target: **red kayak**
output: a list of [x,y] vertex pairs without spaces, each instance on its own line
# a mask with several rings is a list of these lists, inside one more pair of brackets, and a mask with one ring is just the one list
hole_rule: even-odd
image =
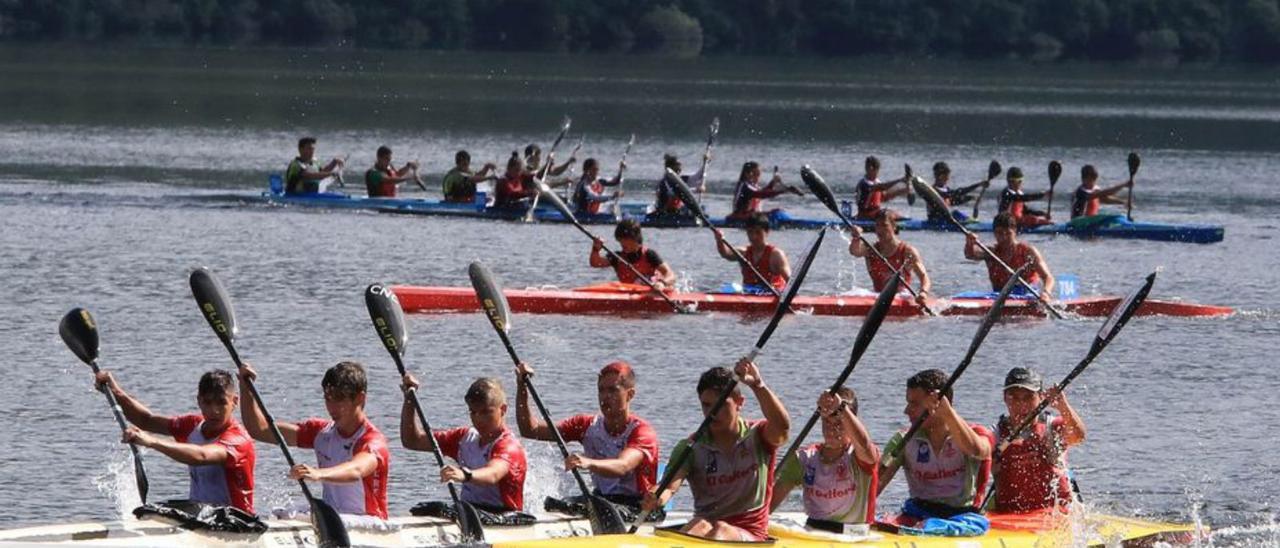
[[[523,313],[565,314],[673,313],[672,307],[644,286],[610,282],[570,290],[508,289],[504,291],[512,311]],[[480,308],[473,289],[466,287],[394,286],[393,290],[406,312],[478,311]],[[669,298],[679,304],[696,306],[697,311],[768,315],[774,311],[775,299],[771,296],[689,292],[666,292]],[[801,296],[795,298],[792,308],[816,315],[841,316],[864,316],[874,305],[875,296]],[[1231,315],[1233,308],[1147,299],[1139,309],[1136,315],[1161,315],[1185,317],[1206,317]],[[1121,300],[1121,296],[1092,296],[1059,301],[1060,305],[1069,313],[1085,317],[1106,317]],[[993,300],[979,297],[930,300],[931,307],[945,315],[983,315],[990,309]],[[1012,300],[1006,303],[1005,315],[1040,316],[1045,315],[1034,300]],[[925,313],[909,298],[905,296],[896,299],[888,314],[894,316],[919,316]]]

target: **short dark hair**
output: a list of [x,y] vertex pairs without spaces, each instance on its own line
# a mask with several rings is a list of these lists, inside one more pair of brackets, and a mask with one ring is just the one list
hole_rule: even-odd
[[471,158],[469,153],[465,150],[459,150],[455,155],[455,164],[461,164],[465,162],[469,162]]
[[378,148],[376,152],[377,157],[389,156],[393,153],[390,147],[383,145]]
[[633,219],[626,219],[618,223],[615,229],[614,235],[616,239],[628,238],[633,239],[638,243],[643,243],[642,229],[639,223]]
[[770,222],[768,216],[761,212],[756,212],[749,216],[744,223],[746,229],[759,228],[766,231],[770,230]]
[[[714,390],[721,393],[725,388],[736,383],[736,379],[731,371],[724,367],[717,366],[709,369],[703,373],[700,377],[696,388],[699,395],[708,390]],[[733,395],[740,395],[740,390],[734,385]]]
[[858,415],[858,400],[854,390],[846,386],[842,386],[834,393],[838,396],[845,401],[846,401],[850,409],[854,415]]
[[876,156],[867,156],[864,165],[866,169],[876,168],[877,169],[881,167],[881,164],[879,160]]
[[365,371],[361,364],[351,361],[343,361],[327,370],[322,380],[322,387],[327,394],[346,399],[353,399],[361,393],[366,392],[367,388],[367,379]]
[[664,154],[664,168],[676,169],[682,166],[677,156],[667,153],[669,154]]
[[1012,228],[1016,231],[1018,227],[1017,221],[1011,212],[1005,211],[998,214],[993,220],[993,229],[1008,228]]
[[1095,167],[1090,164],[1085,164],[1081,169],[1081,178],[1084,179],[1097,178],[1099,174]]
[[[947,374],[939,369],[929,369],[916,373],[907,380],[907,389],[919,389],[929,392],[941,391],[947,380]],[[942,394],[948,401],[953,401],[953,393],[952,389],[948,387]]]
[[300,149],[308,145],[313,145],[318,141],[313,137],[307,136],[299,139],[298,144],[298,148]]
[[950,170],[949,165],[942,161],[938,161],[933,165],[932,170],[935,175],[940,174],[949,174]]
[[598,161],[594,158],[588,158],[582,163],[582,167],[583,171],[597,167]]
[[541,150],[539,146],[535,144],[530,144],[525,147],[524,152],[524,157],[529,157],[536,153],[540,154]]
[[236,382],[233,375],[228,371],[221,369],[215,369],[206,372],[200,377],[198,385],[198,396],[225,394],[236,394]]
[[497,379],[485,377],[475,380],[470,386],[464,396],[464,401],[469,405],[499,406],[506,403],[506,395],[501,383]]

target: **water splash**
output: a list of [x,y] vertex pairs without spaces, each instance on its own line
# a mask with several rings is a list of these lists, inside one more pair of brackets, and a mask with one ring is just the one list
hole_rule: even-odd
[[525,511],[536,514],[542,514],[544,500],[549,496],[560,498],[578,494],[570,474],[563,471],[563,461],[558,450],[553,443],[525,440],[524,445],[528,465],[524,483]]
[[[115,504],[120,520],[133,520],[132,510],[142,505],[137,488],[131,452],[127,449],[118,448],[109,451],[105,471],[100,475],[94,477],[93,481],[99,492],[107,496]],[[117,447],[128,448],[122,445]],[[147,453],[143,448],[142,453]]]

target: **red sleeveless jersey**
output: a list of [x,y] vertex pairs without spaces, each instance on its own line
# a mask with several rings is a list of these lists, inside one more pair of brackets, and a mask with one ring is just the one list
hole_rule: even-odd
[[[647,278],[652,279],[658,268],[663,262],[656,252],[642,246],[637,253],[631,254],[621,251],[617,252],[617,255],[634,266],[637,271]],[[638,279],[630,268],[610,255],[609,261],[615,272],[619,282],[628,284],[639,283]]]
[[[1038,419],[1031,428],[1021,434],[1016,443],[1007,446],[998,456],[994,477],[996,486],[995,509],[1002,512],[1026,512],[1070,503],[1072,494],[1065,467],[1065,450],[1056,430],[1064,423],[1061,417],[1051,417],[1046,414]],[[999,438],[1004,439],[1009,435],[1012,427],[1006,417],[1001,417],[997,427]]]
[[890,254],[885,255],[888,265],[873,254],[866,257],[867,270],[875,291],[880,292],[886,286],[895,275],[894,270],[901,272],[904,284],[911,285],[911,272],[905,268],[906,261],[909,255],[907,243],[900,241],[896,249]]
[[[994,247],[991,251],[995,254],[1015,271],[1025,265],[1034,261],[1034,248],[1025,242],[1018,242],[1011,252],[1001,254]],[[994,291],[1000,291],[1010,278],[1011,273],[1003,268],[998,262],[988,255],[985,260],[990,280]],[[1024,273],[1023,279],[1030,284],[1035,284],[1041,281],[1038,271],[1029,270]]]
[[[775,248],[771,245],[766,245],[759,258],[753,260],[752,248],[748,247],[745,255],[748,261],[768,280],[768,284],[780,290],[786,286],[786,280],[781,274],[772,271],[770,259]],[[744,285],[752,285],[763,286],[767,284],[763,281],[758,279],[753,271],[744,265],[741,270]]]

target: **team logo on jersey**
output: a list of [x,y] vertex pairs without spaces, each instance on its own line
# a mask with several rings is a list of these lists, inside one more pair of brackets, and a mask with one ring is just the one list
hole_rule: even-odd
[[919,463],[928,463],[931,459],[931,455],[929,445],[926,443],[920,443],[917,450],[916,461]]
[[707,462],[705,466],[705,472],[709,474],[718,473],[718,464],[717,460],[716,453],[709,453]]

